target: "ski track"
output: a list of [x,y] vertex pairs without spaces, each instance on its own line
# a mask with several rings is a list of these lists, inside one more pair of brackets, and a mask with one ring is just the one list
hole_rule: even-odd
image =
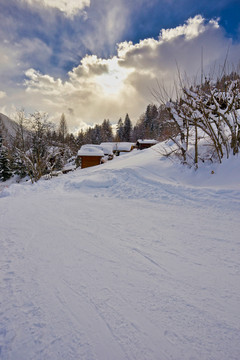
[[166,183],[156,175],[144,172],[140,167],[134,171],[128,168],[119,170],[104,168],[100,173],[95,169],[74,173],[51,181],[42,181],[35,185],[14,185],[1,191],[0,205],[0,360],[7,360],[69,360],[217,360],[239,360],[240,350],[240,317],[239,313],[240,293],[240,269],[239,258],[240,252],[239,229],[239,191],[231,190],[190,187],[179,183]]

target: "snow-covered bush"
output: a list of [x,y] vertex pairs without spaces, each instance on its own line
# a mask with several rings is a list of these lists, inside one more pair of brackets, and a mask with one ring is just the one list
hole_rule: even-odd
[[62,169],[67,161],[73,154],[68,144],[65,144],[65,135],[63,143],[57,138],[53,138],[53,124],[48,119],[48,115],[40,112],[36,112],[28,116],[25,115],[24,111],[20,111],[18,114],[18,125],[15,138],[13,140],[12,155],[15,173],[21,177],[28,176],[32,182],[38,181],[42,176],[47,174],[51,175],[54,171],[58,171]]
[[182,162],[198,168],[199,161],[217,161],[221,163],[224,157],[228,158],[231,153],[234,155],[239,152],[240,142],[240,80],[239,76],[232,74],[231,76],[225,77],[217,82],[207,81],[201,86],[193,86],[189,89],[182,87],[181,92],[181,96],[174,102],[170,101],[166,104],[170,117],[175,124],[178,130],[178,135],[170,137],[175,145],[174,153],[180,156]]

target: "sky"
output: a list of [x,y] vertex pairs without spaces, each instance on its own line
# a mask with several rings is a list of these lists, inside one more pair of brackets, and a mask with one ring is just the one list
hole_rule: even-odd
[[227,69],[236,68],[239,62],[240,46],[240,0],[204,0],[196,2],[187,0],[85,0],[0,0],[0,112],[14,118],[18,110],[25,109],[26,113],[37,111],[48,112],[50,120],[58,124],[62,113],[66,116],[69,130],[74,132],[108,119],[114,124],[128,113],[134,124],[149,104],[161,101],[153,95],[160,88],[165,90],[166,97],[174,97],[174,89],[180,73],[184,78],[186,73],[189,79],[199,80],[202,68],[205,75],[213,77],[221,74],[222,66],[227,57]]

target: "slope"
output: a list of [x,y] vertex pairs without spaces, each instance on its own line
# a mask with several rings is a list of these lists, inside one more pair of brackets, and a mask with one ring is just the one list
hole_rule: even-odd
[[[144,360],[169,359],[238,359],[240,351],[239,338],[240,323],[239,308],[240,293],[239,264],[240,247],[239,236],[240,183],[239,158],[231,159],[220,167],[216,165],[196,172],[180,167],[161,157],[156,147],[142,152],[136,151],[101,166],[77,171],[71,174],[48,181],[41,181],[34,185],[12,185],[0,192],[0,265],[1,269],[0,294],[0,359],[79,359],[83,360],[130,359]],[[225,172],[231,162],[231,171]]]
[[5,115],[1,113],[0,114],[0,125],[2,122],[3,128],[4,138],[5,138],[9,141],[10,139],[16,135],[16,133],[18,125],[15,121],[11,120],[10,118]]

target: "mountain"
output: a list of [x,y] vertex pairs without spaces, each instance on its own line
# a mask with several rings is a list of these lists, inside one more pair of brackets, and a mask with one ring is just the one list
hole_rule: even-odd
[[18,129],[18,124],[14,121],[5,115],[1,113],[0,114],[0,125],[2,122],[2,127],[3,137],[8,141],[10,141],[12,137],[13,137],[16,135],[17,127]]
[[135,150],[102,165],[77,171],[48,181],[42,180],[32,185],[28,182],[5,187],[0,193],[0,264],[1,284],[0,339],[1,359],[65,360],[70,359],[93,360],[139,360],[196,359],[234,360],[239,358],[240,350],[239,334],[240,330],[239,300],[240,296],[240,245],[239,241],[240,179],[239,157],[234,156],[220,164],[205,165],[197,171],[174,163],[168,158],[160,155],[160,144],[142,151]]

